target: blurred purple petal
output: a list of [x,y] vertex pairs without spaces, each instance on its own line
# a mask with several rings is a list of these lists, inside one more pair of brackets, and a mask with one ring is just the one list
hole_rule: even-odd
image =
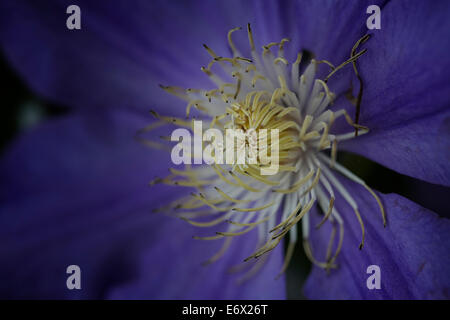
[[[244,254],[250,254],[252,242],[231,248],[224,259],[206,268],[199,266],[217,251],[220,244],[208,241],[203,244],[191,238],[199,231],[180,220],[150,211],[180,195],[169,191],[167,187],[158,185],[150,189],[146,184],[157,174],[163,174],[170,163],[169,157],[140,145],[132,139],[136,131],[145,125],[139,118],[126,112],[103,114],[101,119],[79,116],[63,118],[50,122],[20,138],[8,151],[1,163],[0,213],[1,237],[0,253],[3,262],[0,267],[0,272],[3,276],[0,286],[0,295],[4,298],[109,298],[113,288],[138,284],[147,290],[134,292],[142,298],[194,297],[239,298],[285,298],[284,279],[274,282],[274,276],[281,267],[282,249],[275,253],[264,271],[242,286],[238,286],[225,272],[227,268],[242,261]],[[80,265],[82,272],[82,291],[66,289],[66,267],[73,264]],[[145,276],[146,283],[140,283],[143,270],[147,272]],[[143,253],[149,254],[141,265]],[[167,287],[161,290],[162,280]],[[195,271],[197,278],[188,274]]]
[[75,108],[129,108],[142,110],[159,109],[180,105],[180,101],[166,94],[158,87],[159,83],[189,87],[207,87],[211,85],[208,78],[200,71],[200,67],[207,64],[211,60],[201,43],[206,43],[221,54],[229,54],[226,37],[227,30],[239,25],[245,25],[249,20],[250,10],[239,10],[239,4],[235,2],[220,3],[205,1],[139,1],[132,4],[128,1],[117,1],[107,6],[93,1],[78,1],[77,5],[81,8],[82,30],[67,30],[66,25],[66,8],[73,2],[53,0],[42,4],[31,1],[5,1],[1,3],[0,30],[0,40],[7,57],[29,83],[33,90],[50,99]]
[[155,175],[168,166],[170,159],[169,154],[161,153],[145,147],[137,142],[134,138],[137,131],[147,125],[147,121],[141,117],[129,112],[114,112],[107,113],[99,112],[91,115],[75,115],[46,122],[42,126],[27,132],[18,138],[7,150],[0,163],[1,167],[0,171],[2,186],[0,190],[0,200],[12,200],[15,194],[34,193],[52,191],[63,191],[67,187],[83,187],[93,185],[98,185],[103,187],[97,191],[107,193],[109,189],[119,189],[124,186],[123,181],[127,181],[136,186],[145,186]]
[[[212,2],[208,1],[138,1],[131,4],[127,1],[115,1],[113,5],[106,6],[90,1],[77,1],[81,9],[82,23],[81,30],[68,30],[65,25],[68,16],[64,11],[73,2],[64,0],[41,3],[8,0],[1,3],[0,28],[0,40],[7,57],[36,92],[61,104],[76,108],[130,108],[140,110],[173,108],[181,103],[158,88],[158,83],[191,87],[210,87],[209,79],[199,70],[211,60],[201,44],[206,43],[220,55],[230,55],[226,37],[227,31],[236,26],[245,27],[249,21],[253,25],[255,41],[258,47],[273,41],[279,41],[285,37],[291,38],[291,44],[286,47],[288,57],[293,60],[300,49],[308,49],[322,59],[329,59],[337,64],[346,58],[354,42],[362,35],[366,17],[364,0],[356,5],[345,2],[333,3],[318,1],[313,2],[241,1]],[[234,39],[244,54],[249,54],[247,36],[244,29]]]
[[[203,27],[209,24],[208,17],[204,12],[198,10],[201,3],[187,3],[183,1],[143,1],[135,2],[131,5],[129,1],[118,1],[106,6],[99,2],[79,1],[82,23],[81,30],[67,30],[66,25],[66,9],[73,1],[55,1],[36,3],[32,1],[6,1],[1,4],[0,39],[7,57],[29,83],[33,90],[46,97],[74,108],[120,107],[147,110],[151,108],[166,108],[177,99],[168,96],[158,87],[158,83],[178,85],[189,87],[206,86],[208,79],[200,70],[200,66],[208,63],[208,55],[201,45],[204,41],[220,49],[226,46],[226,32],[233,23],[218,19],[214,21],[215,29]],[[223,32],[216,34],[218,28]]]
[[[337,197],[336,206],[344,220],[345,228],[342,251],[337,260],[339,268],[331,271],[329,275],[322,269],[314,267],[304,288],[307,297],[314,299],[448,299],[450,295],[450,257],[448,253],[450,249],[450,241],[448,235],[450,231],[450,221],[396,194],[378,194],[386,209],[387,227],[383,228],[381,216],[376,202],[364,188],[349,181],[343,181],[357,203],[366,229],[365,247],[361,251],[357,248],[361,240],[360,226],[352,210],[347,203]],[[331,228],[329,222],[316,232],[312,233],[312,247],[318,257],[323,260]],[[367,268],[371,265],[378,265],[381,270],[381,289],[367,289],[366,282],[371,274],[367,274]],[[319,222],[321,217],[315,213],[312,224]]]
[[[449,148],[450,123],[448,109],[450,102],[450,57],[448,53],[450,46],[450,21],[448,17],[450,10],[450,3],[446,1],[392,1],[386,5],[382,11],[382,23],[381,30],[373,30],[371,39],[364,45],[369,51],[358,62],[360,72],[364,82],[364,91],[361,109],[361,124],[369,127],[371,131],[367,136],[342,144],[343,149],[359,153],[396,171],[437,184],[450,185]],[[413,5],[415,10],[409,10]]]
[[[101,117],[102,120],[76,116],[54,120],[28,133],[9,148],[1,162],[0,211],[1,238],[0,253],[2,257],[0,295],[5,298],[101,298],[106,286],[129,277],[133,266],[133,256],[136,252],[137,246],[149,227],[149,212],[162,196],[157,192],[152,194],[146,185],[155,172],[163,170],[166,164],[162,162],[157,163],[155,154],[133,141],[134,132],[144,124],[134,116],[124,113]],[[71,264],[78,264],[83,269],[83,291],[69,291],[65,286],[65,268]]]
[[[245,270],[238,273],[230,273],[230,268],[237,266],[256,249],[257,232],[251,232],[247,235],[240,236],[234,240],[227,252],[215,263],[205,266],[201,264],[218,252],[223,243],[223,240],[208,241],[192,240],[192,236],[201,234],[199,228],[189,227],[183,220],[154,226],[146,248],[141,253],[139,259],[139,265],[136,278],[128,283],[120,284],[112,290],[108,298],[117,299],[286,299],[286,286],[284,277],[275,280],[276,275],[280,272],[283,260],[283,246],[279,245],[274,251],[268,254],[266,262],[257,273],[240,284],[239,280],[245,277]],[[248,273],[254,266],[251,259],[246,268]],[[208,230],[210,235],[212,230]]]

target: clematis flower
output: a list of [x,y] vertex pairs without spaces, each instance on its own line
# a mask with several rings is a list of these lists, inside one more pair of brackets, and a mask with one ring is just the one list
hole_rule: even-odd
[[[3,1],[1,5],[0,40],[6,57],[36,93],[72,109],[69,115],[48,121],[19,137],[6,151],[0,164],[1,182],[1,296],[8,298],[250,298],[281,299],[286,298],[284,273],[297,238],[297,226],[301,226],[306,251],[314,265],[303,290],[308,298],[448,298],[450,285],[449,220],[399,195],[378,193],[334,159],[337,148],[359,154],[400,173],[435,184],[449,186],[450,86],[447,74],[450,69],[448,3],[399,1],[341,2],[316,1],[136,2],[117,1],[109,5],[79,1],[83,21],[80,31],[65,28],[67,1],[51,1],[37,4],[30,1]],[[147,132],[150,109],[159,121],[187,125],[186,114],[201,117],[203,111],[214,111],[212,117],[202,117],[220,123],[233,113],[232,125],[244,127],[276,105],[272,115],[259,124],[289,131],[280,146],[291,152],[280,157],[281,171],[273,176],[261,177],[249,167],[236,167],[228,171],[209,166],[189,171],[172,170],[171,175],[156,181],[198,187],[198,180],[214,174],[214,183],[200,185],[208,190],[188,196],[191,190],[158,184],[148,190],[146,183],[172,166],[169,154],[143,146],[134,140],[136,132]],[[174,203],[172,213],[204,206],[214,210],[202,218],[180,214],[188,222],[148,210]],[[66,267],[75,264],[82,269],[82,291],[66,289]],[[382,29],[366,30],[366,8],[374,3],[382,9]],[[370,290],[366,285],[368,266],[378,265],[382,274],[381,289]],[[194,225],[211,224],[212,216],[223,229],[199,228]],[[224,242],[195,240],[192,236],[232,239]],[[228,272],[235,265],[245,281],[238,285],[237,276]],[[281,240],[289,233],[285,256]],[[248,28],[248,39],[244,30],[237,32],[236,26]],[[145,142],[153,130],[138,138]],[[181,175],[190,179],[176,180],[172,175]],[[187,195],[185,202],[175,200]]]

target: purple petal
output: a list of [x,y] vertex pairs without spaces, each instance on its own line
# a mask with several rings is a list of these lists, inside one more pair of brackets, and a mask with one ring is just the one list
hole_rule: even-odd
[[[69,1],[49,1],[44,4],[37,4],[31,1],[6,1],[1,3],[1,29],[0,40],[7,57],[29,83],[33,90],[50,99],[76,108],[119,107],[139,109],[166,108],[178,100],[167,95],[158,87],[159,83],[193,87],[210,85],[207,78],[199,68],[209,62],[208,55],[201,45],[204,41],[220,49],[226,46],[226,29],[231,27],[222,28],[224,20],[216,20],[217,28],[204,28],[209,24],[205,12],[198,10],[201,3],[187,6],[186,2],[148,1],[137,2],[130,5],[129,1],[117,1],[112,5],[89,1],[77,1],[81,11],[81,30],[67,30],[66,25],[66,8],[73,3]],[[217,29],[223,30],[218,37]],[[179,57],[181,51],[186,58]]]
[[[149,212],[163,194],[151,192],[146,185],[156,170],[160,171],[166,166],[164,162],[157,163],[155,153],[133,141],[134,132],[144,124],[133,116],[123,113],[104,118],[102,122],[79,116],[58,119],[28,133],[9,148],[1,162],[0,211],[1,238],[0,253],[2,257],[0,295],[6,298],[100,298],[110,284],[129,278],[133,265],[133,257],[151,222]],[[83,270],[83,291],[69,291],[65,286],[66,266],[77,263]]]
[[342,144],[343,149],[360,154],[400,173],[424,180],[432,183],[441,184],[446,186],[450,186],[450,111],[440,112],[435,115],[408,121],[406,125],[401,125],[380,129],[372,134],[371,132],[361,137],[354,139]]
[[[144,126],[144,122],[134,115],[121,112],[101,115],[96,118],[78,116],[56,119],[26,134],[10,147],[0,165],[0,212],[1,238],[0,253],[3,262],[0,267],[0,296],[4,298],[103,298],[139,296],[143,298],[189,298],[193,297],[216,298],[285,298],[285,285],[283,279],[275,282],[274,277],[281,268],[282,250],[272,253],[272,258],[264,270],[244,285],[237,286],[233,277],[226,275],[227,268],[242,261],[244,254],[251,254],[252,238],[241,237],[222,260],[205,269],[199,265],[218,250],[218,242],[202,243],[191,238],[199,231],[176,218],[150,212],[155,208],[181,195],[172,188],[157,185],[151,189],[146,184],[157,174],[164,174],[171,162],[168,154],[153,151],[136,143],[133,139],[136,130]],[[82,290],[67,290],[66,285],[66,267],[78,264],[82,271]],[[136,286],[136,290],[120,293],[119,288],[129,288]],[[145,294],[138,288],[146,288]],[[196,276],[188,275],[195,270]]]
[[[274,279],[282,268],[283,254],[283,249],[281,245],[272,252],[268,254],[266,262],[258,272],[242,283],[238,281],[246,276],[244,271],[235,274],[229,272],[230,268],[237,266],[255,250],[257,232],[252,232],[247,235],[236,237],[227,252],[217,261],[212,264],[205,266],[201,264],[219,251],[223,241],[208,241],[192,240],[192,236],[201,234],[201,229],[193,227],[188,227],[185,222],[180,221],[177,223],[163,224],[155,229],[145,250],[140,255],[136,279],[112,289],[108,298],[119,299],[286,299],[286,289],[284,277]],[[248,272],[253,266],[249,261]],[[212,230],[208,230],[209,235],[213,234]]]
[[377,5],[383,8],[385,1],[359,1],[355,2],[341,1],[332,1],[320,0],[318,1],[299,1],[295,13],[291,12],[293,25],[296,29],[291,31],[293,37],[297,37],[302,49],[306,49],[312,52],[319,60],[324,59],[328,60],[337,65],[350,58],[350,52],[355,42],[367,32],[366,21],[369,15],[366,14],[366,8],[370,5]]
[[[364,82],[364,91],[361,109],[361,124],[369,127],[371,131],[367,136],[357,140],[342,144],[343,148],[363,155],[399,172],[437,184],[450,185],[449,150],[449,140],[450,128],[448,107],[450,103],[450,83],[448,75],[450,71],[450,57],[448,53],[450,46],[450,21],[448,17],[450,6],[449,1],[414,1],[391,1],[382,11],[382,23],[381,30],[373,30],[371,39],[364,45],[369,51],[358,61],[359,69]],[[425,25],[418,21],[428,21]]]
[[[300,49],[309,49],[322,58],[340,62],[347,56],[352,45],[361,36],[366,17],[363,2],[356,4],[322,2],[234,1],[219,2],[203,1],[155,1],[137,2],[130,5],[128,1],[116,1],[113,6],[91,1],[78,1],[82,14],[81,30],[68,30],[65,25],[68,16],[65,12],[71,1],[53,1],[37,4],[31,1],[24,2],[9,0],[1,3],[0,30],[0,40],[7,57],[34,90],[49,99],[76,108],[118,107],[138,109],[169,109],[181,104],[176,99],[162,92],[158,87],[158,83],[191,87],[207,87],[212,86],[199,68],[209,62],[210,58],[201,45],[205,42],[219,54],[230,55],[226,37],[227,31],[236,26],[244,27],[249,22],[253,24],[255,40],[258,46],[287,37],[293,39],[287,49],[287,56],[294,59]],[[248,55],[247,35],[244,30],[235,36],[237,45]]]
[[137,115],[127,112],[112,112],[87,115],[74,115],[47,122],[40,127],[27,132],[16,140],[7,151],[1,162],[1,179],[3,187],[0,193],[0,199],[10,200],[16,194],[43,192],[49,190],[57,190],[61,191],[68,186],[93,185],[101,185],[99,192],[121,187],[121,179],[128,181],[135,186],[144,186],[159,172],[170,164],[170,156],[145,147],[134,140],[137,131],[148,125],[148,121]]
[[249,11],[240,11],[238,3],[229,2],[225,5],[203,1],[186,2],[182,1],[141,1],[130,5],[129,1],[117,1],[112,5],[89,1],[77,1],[81,11],[81,30],[67,30],[66,25],[66,8],[73,2],[53,0],[40,5],[30,1],[5,1],[1,3],[0,30],[0,40],[7,57],[36,92],[59,103],[78,108],[116,107],[146,110],[152,108],[161,110],[183,104],[177,99],[165,93],[158,87],[159,83],[189,87],[211,87],[210,81],[199,69],[211,60],[201,43],[207,43],[219,53],[228,54],[226,34],[229,29],[250,21],[245,16]]
[[[365,246],[362,250],[357,249],[361,239],[360,226],[351,208],[339,196],[336,205],[344,220],[345,228],[342,251],[337,260],[340,268],[331,271],[328,276],[324,270],[314,267],[304,289],[307,296],[313,299],[448,299],[450,295],[450,257],[448,253],[450,249],[450,221],[396,194],[378,194],[386,209],[387,227],[383,228],[381,216],[376,202],[370,194],[361,186],[349,181],[343,181],[358,205],[366,230]],[[330,232],[330,223],[312,232],[312,244],[317,256],[323,259]],[[373,264],[379,266],[381,271],[381,289],[368,289],[366,282],[372,273],[368,274],[366,269]],[[313,225],[322,219],[316,213],[313,217]]]
[[[377,4],[383,6],[384,1],[330,2],[325,0],[316,1],[254,1],[253,7],[246,7],[247,1],[241,3],[245,10],[251,11],[254,18],[251,19],[254,36],[258,48],[270,42],[278,42],[283,38],[289,38],[290,42],[286,46],[286,56],[289,61],[294,61],[301,50],[307,50],[314,54],[317,59],[326,59],[338,64],[349,58],[350,52],[354,44],[365,32],[365,25],[367,17],[366,8],[371,4]],[[244,47],[248,45],[243,43]]]

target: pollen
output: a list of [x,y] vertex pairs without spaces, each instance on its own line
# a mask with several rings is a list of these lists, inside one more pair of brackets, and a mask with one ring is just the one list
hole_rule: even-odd
[[[184,128],[193,131],[193,118],[202,120],[208,127],[224,131],[228,128],[239,129],[245,132],[244,150],[232,150],[239,153],[254,149],[246,155],[247,161],[243,164],[186,165],[184,169],[171,169],[170,174],[165,177],[155,179],[151,184],[162,183],[190,189],[190,194],[158,210],[171,212],[195,227],[211,229],[211,236],[193,237],[202,240],[224,241],[220,250],[205,263],[215,262],[225,254],[232,241],[249,232],[257,232],[258,243],[254,251],[249,253],[245,261],[256,261],[243,278],[247,278],[256,272],[267,258],[268,254],[289,234],[289,239],[284,263],[280,275],[288,266],[298,240],[298,227],[302,228],[302,244],[306,254],[312,263],[327,270],[337,268],[336,260],[342,247],[344,236],[344,221],[334,204],[337,197],[344,199],[352,209],[354,217],[359,222],[361,229],[359,248],[363,249],[365,238],[364,217],[352,195],[341,183],[337,175],[343,176],[363,186],[373,197],[380,208],[382,220],[386,226],[385,212],[380,200],[374,191],[362,180],[336,161],[337,148],[340,142],[368,133],[369,129],[357,123],[363,87],[355,62],[364,55],[366,49],[358,51],[359,46],[369,39],[369,35],[359,39],[351,50],[348,59],[337,66],[326,60],[303,60],[301,51],[295,61],[289,62],[284,55],[284,48],[290,42],[287,38],[263,46],[261,52],[257,52],[251,27],[248,23],[247,29],[250,57],[243,56],[233,41],[233,34],[242,28],[230,29],[227,38],[233,57],[221,57],[205,44],[204,47],[212,60],[200,69],[215,84],[213,89],[187,89],[171,86],[160,86],[163,90],[185,101],[185,118],[162,116],[152,111],[157,121],[139,132],[154,130],[164,125]],[[328,87],[327,81],[347,65],[352,65],[356,76],[360,83],[358,98],[353,101],[357,109],[355,122],[345,110],[331,109],[336,96]],[[332,229],[325,259],[320,259],[315,256],[310,244],[310,230],[320,228],[326,223],[331,223]],[[272,151],[278,152],[279,165],[276,174],[268,175],[261,174],[261,169],[266,167]],[[322,221],[317,226],[311,226],[309,215],[312,206],[318,206],[324,215]],[[340,117],[346,120],[349,129],[347,133],[333,134],[332,126]],[[252,133],[263,130],[277,129],[280,134],[276,142],[267,135],[258,137]],[[319,64],[329,69],[327,76],[321,79],[317,78]],[[159,142],[142,139],[145,143],[153,147],[163,147],[167,139]]]

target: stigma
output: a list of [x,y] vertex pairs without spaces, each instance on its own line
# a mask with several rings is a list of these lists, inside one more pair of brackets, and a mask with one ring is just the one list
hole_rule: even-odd
[[[187,89],[171,86],[160,86],[163,90],[185,101],[185,119],[162,115],[151,111],[157,121],[142,131],[152,130],[163,125],[179,127],[194,131],[194,122],[200,120],[210,128],[224,132],[228,129],[238,129],[246,133],[246,140],[240,145],[255,151],[247,153],[245,163],[226,164],[217,161],[217,151],[211,154],[216,161],[210,164],[194,165],[186,164],[183,169],[172,168],[169,175],[153,180],[151,184],[162,183],[191,189],[189,195],[159,209],[163,211],[172,212],[191,225],[211,230],[211,235],[194,239],[224,241],[221,249],[205,263],[213,263],[225,254],[232,241],[249,232],[257,232],[258,243],[254,251],[249,253],[245,261],[257,260],[243,278],[251,277],[261,267],[271,251],[289,234],[286,255],[280,274],[287,269],[297,243],[301,242],[308,258],[316,265],[327,270],[337,268],[336,260],[341,250],[344,237],[344,220],[334,204],[336,198],[340,197],[348,203],[361,227],[359,248],[363,249],[365,238],[364,219],[351,193],[340,181],[338,176],[343,176],[363,186],[373,197],[380,207],[382,221],[386,224],[384,209],[376,193],[362,180],[336,161],[337,148],[340,142],[368,133],[369,129],[354,122],[345,109],[331,109],[336,96],[327,85],[328,80],[347,65],[352,65],[356,76],[360,82],[360,92],[354,102],[359,113],[362,91],[362,82],[356,67],[356,62],[367,50],[358,51],[358,47],[367,40],[368,36],[359,39],[352,49],[348,59],[337,66],[326,60],[302,60],[302,52],[298,53],[295,61],[288,61],[283,52],[290,39],[285,38],[278,42],[269,43],[257,51],[250,24],[246,27],[251,56],[245,57],[233,43],[233,34],[242,28],[231,29],[228,33],[228,43],[233,54],[232,58],[219,56],[213,49],[204,44],[205,49],[211,57],[211,61],[200,69],[215,84],[213,89]],[[330,222],[332,228],[326,258],[319,259],[313,253],[310,244],[310,232]],[[277,171],[272,174],[262,174],[262,169],[267,168],[267,159],[260,155],[262,151],[272,155],[275,149],[278,155]],[[250,133],[259,130],[278,130],[278,140],[266,138],[266,145]],[[315,226],[311,225],[309,214],[313,206],[318,206],[323,215],[322,221]],[[334,134],[332,128],[334,123],[341,118],[347,122],[348,132]],[[328,75],[321,79],[317,78],[317,69],[321,64],[329,70]],[[236,146],[228,147],[228,151],[240,153],[245,152]],[[146,141],[152,147],[163,147],[162,142]],[[300,227],[302,239],[298,239]],[[161,137],[167,143],[168,137]]]

